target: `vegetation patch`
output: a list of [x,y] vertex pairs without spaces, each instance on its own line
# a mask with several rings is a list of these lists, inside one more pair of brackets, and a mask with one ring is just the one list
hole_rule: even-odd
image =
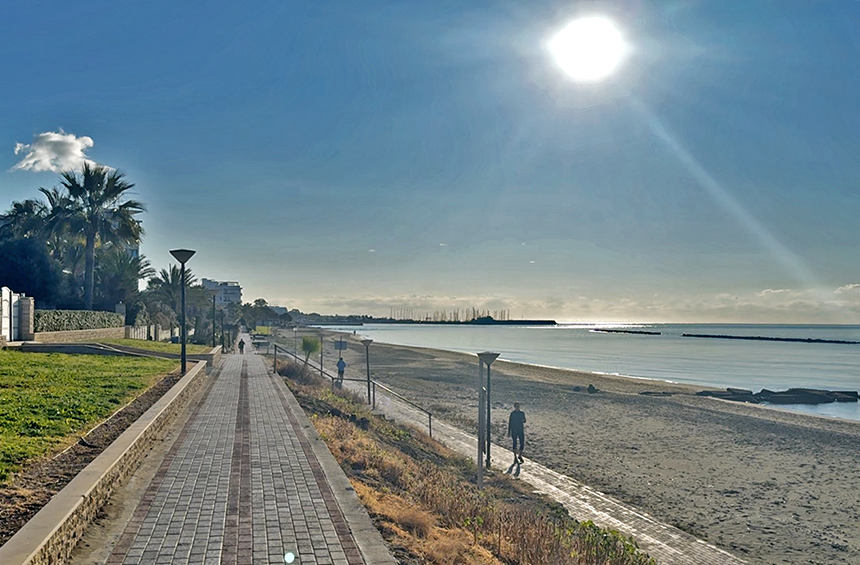
[[123,327],[125,320],[124,315],[111,312],[80,310],[34,310],[34,332],[49,332],[83,330]]
[[[110,345],[111,344],[163,353],[181,354],[181,344],[176,344],[172,343],[148,340],[128,339],[100,339],[99,343]],[[212,348],[211,346],[186,343],[186,350],[187,354],[201,354],[210,352]]]
[[68,444],[71,436],[82,433],[117,410],[144,389],[175,367],[176,361],[159,359],[86,355],[46,354],[0,350],[0,481],[4,481],[26,461],[44,455],[60,444]]
[[655,565],[656,561],[640,551],[633,540],[611,530],[600,528],[590,522],[581,523],[571,518],[562,506],[532,492],[531,487],[497,472],[486,477],[482,491],[475,486],[476,468],[472,461],[459,455],[418,430],[396,425],[372,414],[347,393],[343,397],[329,390],[328,383],[295,363],[282,363],[278,369],[347,475],[394,555],[401,564],[475,565],[483,564],[622,565]]

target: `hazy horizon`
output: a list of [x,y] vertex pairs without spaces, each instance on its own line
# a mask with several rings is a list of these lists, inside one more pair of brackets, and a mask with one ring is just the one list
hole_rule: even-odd
[[[860,85],[860,3],[849,1],[728,4],[714,0],[680,3],[621,0],[614,2],[449,2],[408,5],[391,1],[239,4],[217,0],[200,7],[160,0],[132,5],[85,0],[74,4],[21,3],[0,10],[0,42],[6,54],[6,86],[0,94],[0,188],[4,208],[57,184],[58,172],[90,160],[122,170],[149,211],[141,217],[147,232],[141,250],[158,270],[172,262],[168,249],[184,247],[198,251],[188,265],[198,278],[240,281],[246,303],[258,298],[305,312],[386,316],[393,307],[423,312],[469,308],[510,311],[511,319],[663,323],[860,323],[860,270],[854,244],[860,240],[860,123],[856,94]],[[557,32],[581,16],[600,16],[614,23],[625,43],[624,57],[608,77],[580,83],[564,73],[548,46]],[[83,28],[104,30],[105,38],[75,33]]]

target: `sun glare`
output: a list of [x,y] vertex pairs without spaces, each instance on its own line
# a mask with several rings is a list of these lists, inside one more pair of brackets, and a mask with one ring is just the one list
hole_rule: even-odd
[[550,41],[549,48],[561,68],[576,81],[597,81],[611,74],[617,67],[624,55],[626,47],[620,33],[609,20],[599,17],[590,17],[577,20],[568,25]]

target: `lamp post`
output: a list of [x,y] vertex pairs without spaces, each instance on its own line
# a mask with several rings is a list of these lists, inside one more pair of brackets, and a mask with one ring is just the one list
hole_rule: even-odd
[[221,324],[221,340],[222,354],[224,351],[225,344],[224,325],[224,310],[223,308],[220,312]]
[[369,406],[372,402],[371,397],[371,381],[370,376],[369,353],[369,345],[374,341],[371,339],[365,339],[360,341],[366,347],[366,357],[367,379],[367,396]]
[[486,364],[487,370],[486,403],[486,468],[490,469],[491,457],[490,451],[491,441],[491,388],[490,365],[499,357],[500,353],[484,352],[478,354],[481,364]]
[[294,334],[294,338],[295,356],[297,360],[298,358],[298,351],[297,330],[297,326],[293,327]]
[[181,371],[184,376],[187,369],[186,346],[187,337],[186,318],[185,264],[197,251],[186,249],[175,249],[170,251],[171,255],[180,262],[181,268],[180,274],[181,290]]
[[[216,346],[216,298],[220,291],[216,289],[211,289],[210,293],[212,296],[212,321],[213,325],[212,332],[213,332],[212,339],[212,344],[213,350]],[[223,332],[223,326],[222,329]]]

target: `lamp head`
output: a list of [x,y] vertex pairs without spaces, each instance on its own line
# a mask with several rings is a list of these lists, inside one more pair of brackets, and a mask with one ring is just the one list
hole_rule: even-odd
[[489,366],[499,357],[500,353],[487,352],[483,352],[478,354],[479,358],[488,366]]
[[170,251],[171,255],[178,261],[183,265],[190,260],[190,258],[197,252],[189,249],[175,249]]

